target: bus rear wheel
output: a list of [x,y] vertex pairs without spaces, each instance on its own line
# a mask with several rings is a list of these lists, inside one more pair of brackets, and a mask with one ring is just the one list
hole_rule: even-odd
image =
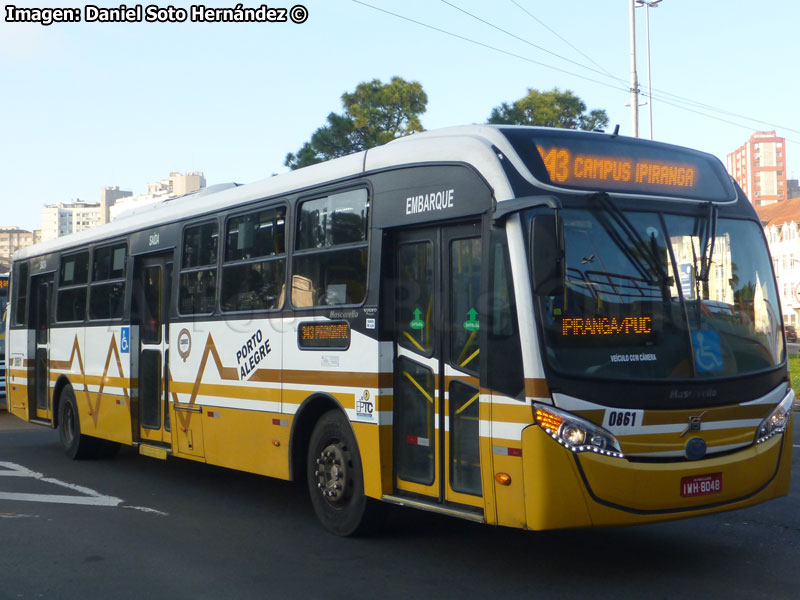
[[316,424],[310,437],[307,466],[307,480],[312,504],[317,515],[325,528],[336,535],[347,536],[365,533],[371,527],[373,507],[365,496],[362,466],[358,448],[348,421],[340,410],[332,410],[322,415]]
[[65,452],[71,459],[80,459],[113,456],[119,449],[119,444],[87,436],[81,433],[80,419],[73,387],[68,384],[63,388],[59,409],[59,422],[58,426],[60,439]]

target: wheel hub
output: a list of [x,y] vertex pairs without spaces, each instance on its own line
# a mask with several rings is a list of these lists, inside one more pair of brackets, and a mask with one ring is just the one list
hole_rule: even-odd
[[346,449],[342,444],[337,442],[324,447],[316,461],[317,467],[315,473],[318,481],[317,486],[325,500],[332,504],[338,504],[347,498],[350,492],[348,481],[348,458]]

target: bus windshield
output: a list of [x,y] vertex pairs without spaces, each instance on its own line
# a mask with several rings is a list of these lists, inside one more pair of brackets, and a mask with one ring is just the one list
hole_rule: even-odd
[[596,208],[560,210],[563,228],[566,269],[564,284],[553,296],[539,296],[546,359],[552,368],[562,374],[612,379],[643,380],[705,379],[743,375],[771,369],[785,360],[777,293],[763,236],[756,222],[719,218],[710,208],[707,215],[687,216],[642,212],[615,212],[599,204]]

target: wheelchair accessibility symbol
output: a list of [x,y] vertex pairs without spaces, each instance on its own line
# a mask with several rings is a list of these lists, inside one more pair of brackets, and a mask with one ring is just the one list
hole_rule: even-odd
[[694,360],[696,368],[698,372],[713,372],[721,370],[724,366],[718,333],[714,331],[692,331],[692,339],[694,351]]
[[120,337],[120,353],[130,353],[130,327],[122,327]]

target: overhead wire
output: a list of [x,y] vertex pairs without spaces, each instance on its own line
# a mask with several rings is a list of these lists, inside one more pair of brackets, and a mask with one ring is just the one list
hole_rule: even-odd
[[478,41],[428,24],[368,3],[361,0],[352,0],[353,2],[372,9],[420,26],[470,43],[485,48],[534,64],[588,81],[614,89],[629,92],[629,88],[616,86],[606,82],[598,80],[535,60],[531,58]]
[[[680,101],[685,104],[708,110],[733,117],[735,117],[756,123],[791,132],[800,134],[800,130],[789,127],[785,125],[777,124],[733,112],[696,101],[688,99],[672,94],[668,94],[653,87],[652,93],[639,92],[642,94],[656,99],[660,102],[664,102],[668,104],[675,105],[665,100],[663,95],[671,96],[676,101]],[[752,127],[742,126],[751,129]]]
[[515,0],[509,0],[521,10],[562,41],[578,53],[600,69],[609,76],[616,79],[616,77],[601,65],[562,36],[521,5]]
[[[676,108],[690,112],[744,129],[752,131],[753,127],[710,114],[705,113],[688,106],[683,106],[663,98],[655,97],[660,102],[672,106]],[[800,140],[789,138],[784,136],[785,140],[795,143],[800,143]],[[764,124],[769,124],[755,119],[748,118],[749,120]],[[643,93],[642,94],[648,97],[652,98],[654,97]],[[784,128],[790,131],[795,131],[795,130],[788,128]],[[717,111],[721,113],[725,111]]]
[[[592,63],[603,71],[609,77],[622,83],[628,83],[628,80],[614,75],[600,65],[589,56],[556,32],[540,19],[521,5],[515,0],[509,0],[516,6],[534,20]],[[656,92],[696,106],[713,110],[716,109],[712,106],[662,90],[655,89]]]
[[[576,77],[583,80],[627,93],[630,89],[624,79],[616,77],[608,72],[522,7],[514,0],[512,2],[563,41],[603,70],[598,70],[565,57],[531,42],[461,8],[446,0],[440,0],[445,4],[502,33],[548,54],[594,73],[613,79],[618,85],[596,79],[558,67],[464,36],[359,0],[351,0],[356,3],[391,16],[463,41],[552,70]],[[673,107],[745,129],[753,130],[750,126],[712,115],[697,109],[714,112],[800,134],[800,130],[732,112],[707,104],[654,88],[648,92],[640,91],[641,95]],[[787,141],[797,142],[798,141],[787,137]]]
[[556,53],[543,47],[533,43],[502,28],[458,6],[447,0],[439,0],[443,3],[484,24],[513,38],[541,51],[572,64],[596,73],[610,77],[625,84],[625,81],[610,74],[608,72],[595,69]]
[[[773,123],[733,112],[655,88],[651,88],[647,93],[640,90],[640,94],[678,108],[683,108],[674,102],[677,101],[699,108],[742,119],[796,133],[800,133],[800,131],[787,126]],[[625,82],[625,80],[615,76],[603,68],[567,40],[555,32],[542,21],[522,6],[515,0],[509,0],[515,5],[537,22],[583,56],[602,69],[608,76],[617,81]],[[478,20],[516,39],[529,43],[523,39],[492,24],[454,5],[446,0],[441,1]],[[574,61],[565,58],[555,53],[545,50],[547,52],[577,65],[589,68]],[[730,123],[750,130],[750,127],[742,125],[720,118],[712,117],[723,122]],[[664,100],[664,96],[674,98],[673,102]],[[695,110],[693,112],[705,116],[710,116]],[[589,69],[595,72],[599,72],[594,69]]]

